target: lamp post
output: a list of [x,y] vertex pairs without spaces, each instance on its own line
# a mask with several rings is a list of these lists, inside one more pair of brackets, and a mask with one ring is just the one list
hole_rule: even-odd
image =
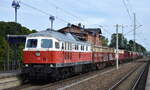
[[13,8],[15,8],[15,22],[17,22],[17,9],[21,8],[20,7],[19,2],[17,0],[13,0],[12,5]]
[[50,16],[49,19],[51,22],[51,31],[53,28],[53,22],[55,19],[55,17],[54,16]]

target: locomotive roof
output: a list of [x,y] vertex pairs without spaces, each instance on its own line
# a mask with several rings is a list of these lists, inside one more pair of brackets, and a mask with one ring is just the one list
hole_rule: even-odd
[[62,33],[57,31],[51,30],[44,30],[46,31],[42,31],[35,33],[30,34],[26,37],[42,37],[40,36],[45,37],[53,37],[61,41],[74,42],[75,43],[86,44],[90,44],[88,42],[78,41],[72,34],[68,33]]

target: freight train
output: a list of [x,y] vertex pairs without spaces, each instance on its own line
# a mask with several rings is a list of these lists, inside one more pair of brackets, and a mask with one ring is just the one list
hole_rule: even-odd
[[[52,31],[47,30],[35,33],[29,34],[26,39],[25,47],[23,51],[24,54],[23,59],[24,66],[22,70],[22,72],[27,79],[31,80],[35,80],[40,79],[44,80],[53,79],[55,78],[57,80],[68,77],[68,76],[87,72],[94,70],[103,68],[108,65],[114,65],[115,63],[115,54],[116,50],[113,48],[106,47],[93,45],[92,44],[85,41],[81,41],[76,39],[75,36],[69,33],[63,33],[56,31],[50,30]],[[119,50],[119,63],[124,62],[132,58],[136,58],[142,55],[142,54],[135,52],[128,51],[124,50]]]

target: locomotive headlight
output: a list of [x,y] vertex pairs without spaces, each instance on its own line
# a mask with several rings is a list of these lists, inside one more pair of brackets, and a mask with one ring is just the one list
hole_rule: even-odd
[[26,64],[25,63],[25,67],[28,67],[30,65]]
[[50,67],[53,67],[53,64],[50,64]]
[[36,56],[40,56],[40,52],[36,52],[35,54]]

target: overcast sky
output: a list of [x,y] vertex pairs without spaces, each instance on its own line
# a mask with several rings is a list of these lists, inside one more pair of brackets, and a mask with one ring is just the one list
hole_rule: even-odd
[[[115,24],[124,25],[124,32],[125,36],[128,40],[133,39],[133,32],[131,32],[133,29],[133,12],[137,13],[136,14],[137,20],[137,27],[142,24],[142,26],[138,28],[136,34],[137,32],[136,41],[139,43],[143,45],[149,50],[150,40],[149,36],[150,34],[149,27],[150,29],[150,4],[149,6],[150,1],[148,0],[124,0],[129,10],[131,18],[129,15],[123,3],[123,0],[20,0],[20,9],[18,9],[18,23],[20,23],[24,26],[28,27],[30,29],[35,29],[39,31],[44,30],[50,27],[50,25],[49,16],[51,15],[55,16],[54,27],[56,30],[60,28],[64,27],[69,23],[76,24],[80,23],[84,25],[85,25],[86,28],[98,28],[103,25],[102,31],[103,35],[108,38],[110,39],[112,33],[115,33]],[[11,7],[12,0],[0,0],[0,21],[14,21],[14,8]],[[26,6],[23,4],[26,4],[41,10],[44,12],[48,13],[49,15],[47,15],[29,7],[30,6]],[[122,32],[122,28],[120,27],[118,32]],[[128,32],[129,32],[131,33],[125,34]]]

